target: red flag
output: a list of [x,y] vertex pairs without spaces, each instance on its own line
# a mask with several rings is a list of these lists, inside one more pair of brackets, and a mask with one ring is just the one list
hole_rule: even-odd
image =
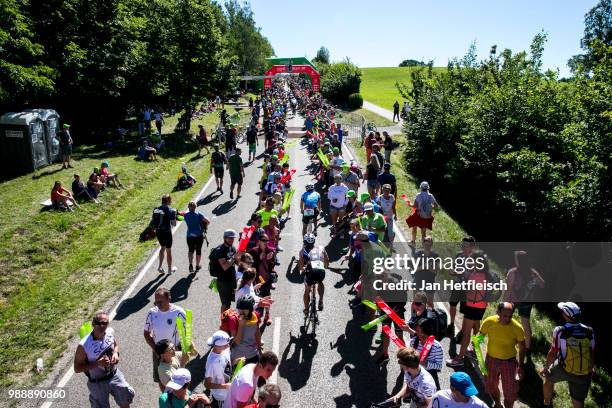
[[249,242],[253,233],[255,230],[255,226],[252,226],[248,227],[244,227],[238,247],[237,252],[244,252],[247,248]]
[[388,336],[391,341],[398,347],[401,348],[405,348],[406,346],[402,339],[401,339],[391,330],[390,326],[386,325],[383,325],[382,329],[384,334]]
[[422,364],[425,362],[428,355],[434,342],[435,338],[433,335],[432,335],[427,338],[427,339],[425,343],[421,352],[420,359],[420,363]]
[[393,322],[397,324],[400,328],[401,327],[405,326],[405,321],[401,318],[379,297],[377,297],[375,304],[386,314],[391,318]]

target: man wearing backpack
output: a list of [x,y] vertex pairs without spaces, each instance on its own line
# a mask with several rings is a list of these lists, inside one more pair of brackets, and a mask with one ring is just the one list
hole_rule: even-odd
[[221,302],[221,314],[231,307],[231,303],[234,298],[234,291],[237,286],[235,265],[240,260],[240,253],[237,253],[236,248],[232,245],[238,235],[235,230],[229,229],[224,231],[223,238],[223,243],[212,250],[209,255],[209,267],[211,276],[217,278],[217,286],[219,295]]
[[543,390],[544,406],[552,408],[553,385],[557,382],[567,381],[572,402],[574,408],[582,408],[590,387],[591,377],[595,371],[594,356],[595,339],[593,329],[581,323],[581,311],[578,305],[572,302],[560,302],[557,307],[562,311],[564,322],[563,326],[557,326],[553,331],[553,337],[551,347],[548,353],[545,364],[540,373],[544,378]]
[[171,203],[171,198],[169,194],[163,194],[161,201],[162,205],[154,210],[151,225],[156,231],[156,235],[161,248],[159,255],[159,262],[158,269],[159,273],[165,273],[163,266],[164,256],[167,260],[168,272],[171,273],[176,271],[176,267],[172,267],[172,256],[171,249],[173,241],[172,232],[172,227],[176,225],[176,210],[169,207]]

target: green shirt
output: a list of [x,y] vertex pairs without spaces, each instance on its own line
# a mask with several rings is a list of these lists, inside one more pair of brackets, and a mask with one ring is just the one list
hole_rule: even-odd
[[273,214],[274,215],[278,216],[278,212],[275,208],[269,211],[264,210],[266,209],[262,209],[258,211],[257,210],[256,214],[262,217],[262,221],[260,225],[261,228],[265,228],[269,223],[270,218]]
[[[168,402],[169,394],[165,392],[160,395],[158,400],[159,404],[159,408],[185,408],[188,404],[188,400],[181,400],[173,396],[171,400],[171,404]],[[187,390],[187,397],[191,396],[191,391]]]
[[228,158],[229,167],[229,171],[231,176],[238,177],[242,175],[242,168],[243,162],[240,156],[236,154],[233,155]]
[[[383,214],[378,213],[374,213],[372,217],[366,215],[360,216],[360,224],[362,229],[368,230],[376,233],[380,241],[383,241],[386,225]],[[382,228],[382,231],[376,231],[375,228]]]

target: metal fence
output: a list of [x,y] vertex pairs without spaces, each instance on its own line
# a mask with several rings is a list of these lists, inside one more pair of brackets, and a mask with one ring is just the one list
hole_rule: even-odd
[[343,140],[362,140],[365,138],[366,126],[366,121],[364,117],[358,113],[346,112],[338,110],[336,112],[335,119],[336,125],[341,124],[344,133]]

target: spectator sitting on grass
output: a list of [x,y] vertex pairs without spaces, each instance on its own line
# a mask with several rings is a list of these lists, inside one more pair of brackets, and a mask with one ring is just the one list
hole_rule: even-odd
[[61,210],[65,210],[72,211],[70,207],[70,202],[76,207],[80,207],[69,191],[63,188],[61,182],[56,181],[51,191],[51,200],[53,208]]
[[81,180],[79,174],[74,174],[74,179],[72,183],[72,187],[73,195],[77,200],[84,200],[93,201],[99,203],[97,199],[97,195],[94,189],[87,188]]
[[141,160],[152,160],[157,161],[157,157],[156,156],[157,150],[148,143],[147,140],[143,140],[143,145],[139,148],[138,155]]
[[101,176],[105,179],[107,184],[112,184],[115,188],[123,187],[123,186],[120,181],[117,174],[110,173],[109,169],[110,167],[108,161],[104,161],[103,163],[102,161],[100,172]]
[[95,194],[95,198],[96,196],[96,199],[100,192],[104,187],[104,183],[101,181],[99,176],[98,175],[97,168],[94,168],[94,170],[90,176],[87,183],[87,187],[89,191],[93,191]]

